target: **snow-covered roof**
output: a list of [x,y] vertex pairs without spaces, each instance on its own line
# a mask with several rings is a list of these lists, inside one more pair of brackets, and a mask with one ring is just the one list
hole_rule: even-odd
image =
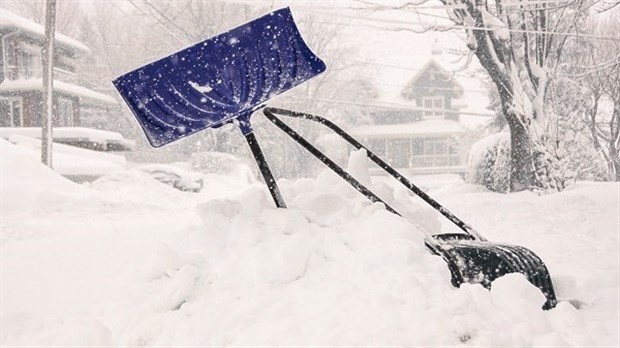
[[[44,37],[45,33],[45,27],[33,21],[16,14],[1,7],[0,16],[0,29],[5,28],[15,28],[39,37]],[[56,31],[55,36],[56,41],[59,45],[71,48],[76,51],[88,54],[92,51],[87,46],[79,41],[57,32]]]
[[[80,97],[81,101],[86,104],[98,104],[102,103],[107,104],[114,105],[118,104],[117,100],[112,97],[81,86],[57,80],[54,80],[54,91],[61,93]],[[5,80],[0,84],[0,92],[26,91],[35,90],[42,90],[43,86],[42,78],[30,78],[29,79]]]
[[[128,149],[132,149],[135,145],[133,141],[125,139],[122,134],[116,132],[89,128],[81,127],[54,127],[53,132],[54,141],[68,142],[75,141],[86,141],[94,143],[103,144],[113,143],[121,145]],[[41,128],[37,127],[0,127],[0,138],[9,139],[14,136],[24,136],[32,138],[41,138]]]
[[465,128],[456,121],[440,119],[434,120],[425,120],[407,124],[368,125],[360,126],[350,130],[350,133],[355,136],[371,138],[397,138],[406,137],[410,138],[415,137],[445,136],[455,134],[461,134],[465,132]]
[[[53,134],[54,132],[54,138],[75,139],[87,139],[95,141],[100,140],[106,140],[125,141],[124,137],[120,133],[116,132],[96,129],[81,127],[54,127]],[[13,135],[19,135],[38,138],[41,136],[41,129],[37,127],[0,127],[0,137],[7,139]]]

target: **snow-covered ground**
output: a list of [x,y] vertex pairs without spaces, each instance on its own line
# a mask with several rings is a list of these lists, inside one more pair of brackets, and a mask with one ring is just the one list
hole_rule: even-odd
[[[457,181],[430,193],[492,240],[522,244],[534,250],[549,266],[561,303],[551,311],[541,311],[543,295],[520,275],[508,275],[496,281],[491,292],[475,284],[452,288],[449,273],[442,260],[429,254],[423,246],[423,234],[407,221],[364,199],[327,172],[312,180],[279,181],[290,210],[276,210],[262,186],[241,175],[207,175],[202,193],[185,193],[161,184],[145,173],[130,171],[109,175],[86,186],[75,184],[48,170],[28,155],[28,151],[0,139],[1,297],[0,343],[4,346],[338,346],[618,346],[620,186],[616,183],[578,183],[574,190],[542,197],[530,192],[502,195]],[[381,195],[430,233],[442,229],[439,218],[403,191],[377,181],[373,186]],[[352,166],[364,181],[368,179],[358,163]]]

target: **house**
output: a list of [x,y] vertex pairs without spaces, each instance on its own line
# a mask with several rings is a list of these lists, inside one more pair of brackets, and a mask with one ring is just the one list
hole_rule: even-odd
[[[42,127],[43,116],[42,50],[44,43],[44,26],[1,8],[0,18],[0,136],[7,138],[17,132],[21,134],[37,134],[33,129],[23,131],[16,128]],[[80,84],[76,68],[77,61],[90,53],[90,49],[82,43],[60,33],[56,33],[54,58],[53,125],[57,130],[64,129],[61,133],[68,136],[55,137],[54,141],[101,151],[129,150],[132,143],[116,135],[108,137],[112,132],[105,132],[81,127],[85,111],[92,109],[104,109],[119,106],[117,100],[111,96],[95,91]]]
[[[389,76],[384,76],[384,80],[389,80],[391,88],[383,88],[384,92],[380,98],[372,102],[371,117],[375,124],[358,126],[350,131],[352,135],[362,140],[370,149],[404,174],[464,174],[466,170],[466,161],[470,145],[471,131],[462,119],[463,114],[484,116],[491,113],[485,109],[489,99],[484,92],[472,97],[470,84],[467,90],[462,86],[459,75],[445,68],[440,56],[434,55],[424,61],[412,76],[409,70],[399,70]],[[473,101],[474,111],[466,106],[468,101]]]

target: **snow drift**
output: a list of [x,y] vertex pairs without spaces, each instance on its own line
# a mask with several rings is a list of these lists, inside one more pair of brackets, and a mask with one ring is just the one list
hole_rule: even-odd
[[[618,217],[618,184],[581,183],[574,191],[541,197],[526,192],[504,196],[461,183],[437,191],[438,198],[493,239],[522,244],[535,250],[549,264],[561,303],[547,313],[539,309],[545,297],[521,275],[514,274],[498,279],[490,292],[477,285],[463,285],[459,290],[450,285],[450,275],[442,260],[423,248],[423,233],[447,228],[427,209],[414,203],[409,195],[380,182],[371,185],[390,203],[402,210],[420,227],[385,211],[381,205],[368,202],[331,173],[322,173],[317,179],[279,180],[279,185],[291,209],[275,209],[262,185],[210,176],[201,194],[181,193],[163,185],[151,185],[146,176],[120,174],[86,187],[71,183],[35,162],[27,161],[18,147],[2,142],[2,290],[2,345],[82,346],[450,346],[597,346],[618,344]],[[41,197],[51,197],[62,209],[32,210],[41,203]],[[350,166],[361,179],[369,180],[358,155]]]

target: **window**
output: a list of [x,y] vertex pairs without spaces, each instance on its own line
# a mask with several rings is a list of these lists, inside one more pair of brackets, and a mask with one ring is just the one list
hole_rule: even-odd
[[14,41],[7,40],[3,42],[5,46],[4,49],[4,55],[5,53],[4,59],[6,78],[10,80],[18,79],[17,55]]
[[[422,106],[424,107],[423,116],[425,119],[440,118],[444,116],[444,112],[440,110],[444,110],[444,100],[443,96],[431,96],[427,97],[422,97]],[[433,111],[432,109],[437,109],[441,111]],[[430,109],[432,110],[426,110]]]
[[20,97],[12,97],[8,98],[4,97],[0,97],[0,127],[19,127],[23,125],[22,98]]
[[386,153],[386,140],[384,139],[366,139],[364,143],[365,144],[367,144],[369,150],[376,154],[378,156],[384,156]]
[[18,78],[26,78],[39,77],[42,75],[41,48],[35,45],[29,44],[24,42],[20,42],[18,46],[17,53],[17,58]]
[[58,126],[65,126],[63,127],[73,126],[74,120],[73,106],[73,102],[69,99],[65,98],[58,98]]
[[457,166],[461,164],[461,160],[460,158],[458,144],[454,139],[450,139],[448,143],[448,147],[449,155],[448,159],[449,163],[448,165],[451,166]]
[[458,153],[458,144],[453,139],[445,137],[447,138],[420,138],[412,140],[412,167],[435,167],[456,166],[460,165],[460,157]]
[[63,71],[68,72],[74,73],[75,71],[75,67],[76,63],[74,58],[69,56],[65,54],[58,54],[56,55],[55,56],[55,69],[59,69]]
[[389,161],[394,167],[401,168],[409,167],[409,161],[411,154],[411,144],[409,139],[388,139],[388,147]]
[[23,52],[19,56],[18,64],[19,66],[19,78],[29,78],[33,77],[35,73],[34,68],[34,56],[28,53]]
[[364,143],[368,144],[368,148],[380,157],[384,157],[389,164],[396,168],[425,168],[440,167],[461,166],[461,161],[459,143],[454,137],[444,136],[446,137],[406,138],[382,139],[365,139]]

